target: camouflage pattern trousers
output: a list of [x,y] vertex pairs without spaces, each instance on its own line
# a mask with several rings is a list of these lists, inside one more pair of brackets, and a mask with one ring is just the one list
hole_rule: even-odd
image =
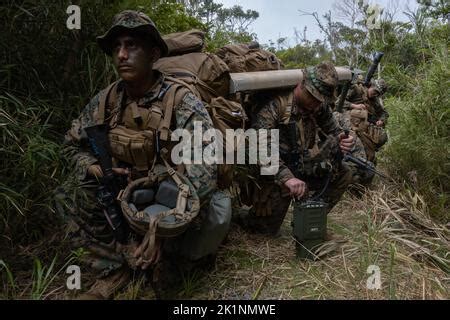
[[[82,248],[81,262],[89,269],[99,274],[100,277],[109,275],[114,271],[127,266],[133,268],[133,264],[130,261],[133,252],[128,252],[124,250],[127,246],[121,245],[115,240],[114,235],[102,209],[98,203],[96,197],[98,186],[97,180],[82,181],[77,187],[69,189],[76,191],[70,194],[62,187],[57,190],[56,201],[56,211],[65,219],[67,226],[67,238],[69,238],[74,249],[78,249]],[[161,260],[163,265],[182,265],[184,269],[178,271],[183,272],[188,271],[195,266],[209,261],[212,257],[210,256],[197,260],[193,260],[179,253],[186,250],[183,245],[186,235],[194,233],[195,234],[200,227],[200,223],[192,223],[188,230],[184,234],[172,238],[164,239],[161,250],[162,254]],[[129,242],[140,243],[143,237],[136,234],[130,230]],[[202,208],[200,215],[204,209]]]
[[[250,231],[264,234],[273,235],[277,234],[283,222],[291,203],[291,198],[284,187],[283,188],[273,183],[271,184],[262,184],[262,190],[257,191],[262,195],[268,195],[258,199],[264,202],[263,206],[270,208],[265,216],[261,216],[255,208],[255,204],[253,206],[245,217],[240,217],[239,223],[246,229]],[[335,174],[328,187],[323,194],[322,199],[329,204],[329,212],[336,205],[343,195],[352,181],[352,173],[347,165],[343,164],[340,170]],[[269,192],[265,192],[264,188],[269,188]]]
[[57,192],[56,210],[65,219],[67,227],[67,237],[70,241],[73,248],[78,249],[82,248],[81,261],[88,269],[93,269],[105,276],[125,265],[126,261],[120,251],[119,246],[114,237],[112,230],[107,221],[105,215],[96,198],[97,190],[99,186],[97,180],[91,180],[80,182],[75,186],[71,186],[70,190],[74,190],[69,194],[65,188],[59,188]]

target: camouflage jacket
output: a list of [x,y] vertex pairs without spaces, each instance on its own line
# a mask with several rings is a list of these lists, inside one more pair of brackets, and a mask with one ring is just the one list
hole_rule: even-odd
[[337,112],[333,112],[333,116],[334,116],[337,122],[342,128],[354,133],[350,133],[355,137],[355,144],[351,152],[352,155],[359,158],[364,160],[366,159],[366,155],[363,143],[362,142],[358,135],[351,131],[352,128],[350,112],[349,111],[343,112],[345,113],[340,113],[336,111]]
[[369,98],[367,88],[361,83],[357,83],[353,84],[348,93],[346,100],[344,104],[344,109],[350,110],[350,104],[362,104],[366,105],[368,111],[369,117],[369,122],[375,122],[381,119],[386,125],[389,114],[385,109],[381,97]]
[[[80,180],[86,179],[87,175],[87,170],[90,165],[97,163],[97,159],[92,154],[86,142],[84,128],[94,125],[99,106],[100,92],[88,103],[78,118],[72,121],[72,126],[65,135],[66,153],[74,160],[76,173]],[[185,129],[192,133],[194,129],[194,122],[198,121],[202,123],[202,128],[203,132],[214,127],[212,121],[203,103],[193,93],[186,93],[182,99],[182,102],[174,107],[171,130],[178,129]],[[196,190],[201,200],[203,200],[211,195],[212,191],[216,188],[217,174],[217,165],[197,164],[185,164],[185,173],[192,183]],[[167,85],[167,81],[164,80],[164,76],[160,74],[156,84],[137,102],[141,106],[147,106],[151,108],[152,103],[158,99],[162,99],[161,94],[161,89]],[[117,88],[118,106],[122,105],[125,89],[123,83],[120,82]],[[211,142],[203,142],[202,145],[203,151]],[[194,155],[194,144],[191,142],[191,154]]]
[[[338,146],[337,135],[343,131],[334,118],[330,106],[323,103],[319,110],[314,114],[306,114],[301,111],[299,107],[293,105],[290,114],[290,120],[296,121],[296,132],[297,148],[302,158],[302,152],[310,150],[316,145],[318,134],[319,132],[325,135],[329,135],[333,136],[335,146]],[[290,96],[291,90],[278,94],[284,95],[285,99],[270,99],[260,102],[256,114],[252,119],[252,128],[257,129],[279,129],[279,147],[280,155],[292,153],[292,141],[291,132],[285,127],[286,119],[283,113],[285,108],[280,105],[280,101],[286,101],[286,97]],[[274,177],[277,184],[282,185],[288,180],[295,177],[294,173],[289,169],[287,164],[280,157],[278,173]],[[268,144],[270,144],[271,139],[269,130]]]

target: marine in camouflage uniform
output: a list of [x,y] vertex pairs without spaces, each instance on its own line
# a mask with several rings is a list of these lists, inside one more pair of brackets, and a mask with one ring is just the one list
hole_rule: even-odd
[[[256,108],[257,113],[252,119],[252,129],[279,129],[279,146],[280,152],[279,171],[273,176],[260,176],[258,180],[259,187],[255,187],[246,194],[246,188],[241,188],[245,204],[253,206],[247,216],[239,218],[243,226],[252,231],[273,235],[277,234],[290,205],[292,198],[307,197],[307,190],[319,192],[324,189],[328,175],[331,174],[331,181],[322,198],[329,204],[329,211],[337,203],[351,181],[351,175],[346,165],[341,162],[341,143],[345,144],[346,151],[353,147],[353,137],[345,137],[343,131],[335,121],[330,107],[335,99],[335,89],[338,80],[336,71],[332,63],[322,63],[315,67],[308,68],[304,73],[306,79],[294,89],[267,95],[259,98],[259,104]],[[296,168],[292,157],[297,151],[298,161]],[[269,146],[271,137],[267,139]]]
[[[71,219],[71,235],[75,246],[84,248],[88,254],[82,257],[89,266],[97,270],[103,278],[97,281],[84,298],[109,298],[114,292],[125,284],[129,278],[129,274],[125,247],[117,242],[97,201],[95,195],[98,185],[97,180],[92,173],[98,161],[92,154],[88,146],[84,128],[95,125],[99,114],[100,98],[106,93],[104,89],[90,101],[79,117],[73,121],[72,127],[65,136],[66,150],[75,162],[75,170],[83,192],[78,192],[73,197],[65,196],[67,205],[63,213]],[[160,57],[167,55],[167,47],[152,21],[143,13],[132,11],[124,11],[114,17],[113,25],[104,36],[97,38],[100,46],[104,52],[113,57],[113,61],[119,72],[121,79],[114,88],[115,102],[106,109],[105,123],[115,117],[116,123],[135,130],[143,130],[142,124],[131,121],[132,117],[126,115],[136,115],[136,110],[131,110],[135,101],[141,114],[153,109],[155,104],[160,104],[173,82],[167,81],[164,75],[152,69],[152,63]],[[203,132],[213,127],[211,119],[203,104],[196,96],[188,92],[182,98],[173,108],[173,113],[170,129],[185,129],[193,133],[195,121],[202,122]],[[185,174],[192,184],[202,204],[207,203],[216,187],[217,166],[204,164],[185,164]],[[162,257],[153,268],[153,280],[158,272],[158,277],[163,278],[162,273],[176,270],[176,265],[196,264],[186,257],[182,257],[178,250],[186,232],[177,238],[165,240],[161,245]],[[131,97],[132,88],[127,80],[136,72],[133,68],[143,68],[150,78],[144,79],[150,85],[137,96]],[[147,175],[147,171],[137,167],[135,163],[122,163],[128,169],[119,169],[120,173],[136,178]],[[132,233],[129,241],[140,241],[139,237]],[[191,224],[190,233],[198,229],[198,224]],[[144,50],[137,60],[133,52]],[[162,291],[171,284],[161,284]],[[203,142],[203,149],[207,147],[210,142]],[[205,215],[207,210],[201,208],[201,215]]]
[[361,80],[354,84],[353,84],[348,93],[344,105],[344,122],[346,118],[353,118],[350,114],[353,110],[360,110],[367,111],[367,127],[364,127],[364,130],[359,130],[358,135],[364,146],[366,154],[365,158],[371,162],[375,162],[375,152],[379,150],[379,148],[387,142],[387,136],[384,128],[390,115],[385,109],[383,103],[382,96],[387,90],[387,84],[383,79],[379,79],[372,82],[369,88],[365,87]]
[[[364,145],[357,133],[353,130],[354,126],[349,112],[340,113],[336,111],[333,112],[333,116],[339,124],[344,130],[348,130],[351,135],[355,138],[355,144],[351,151],[351,155],[366,162],[369,165],[373,165],[369,160],[368,162]],[[352,185],[368,185],[373,178],[374,174],[366,170],[362,169],[352,162],[348,162],[347,164],[351,171],[352,175]]]
[[348,93],[344,105],[345,110],[352,110],[352,105],[363,104],[365,105],[369,115],[368,121],[376,125],[377,121],[383,121],[383,126],[387,124],[387,121],[389,117],[389,113],[385,109],[383,103],[382,97],[387,90],[387,86],[386,82],[382,79],[378,79],[372,82],[369,88],[365,87],[363,83],[359,81],[355,84],[353,84]]

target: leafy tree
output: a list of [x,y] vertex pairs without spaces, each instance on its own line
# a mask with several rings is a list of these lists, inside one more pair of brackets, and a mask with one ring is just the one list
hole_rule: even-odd
[[450,2],[447,0],[417,0],[421,7],[421,10],[428,16],[437,19],[442,19],[442,20],[447,22],[447,24],[450,20]]
[[204,23],[208,38],[208,50],[212,51],[225,45],[231,43],[242,43],[249,42],[256,39],[256,34],[249,34],[248,28],[259,16],[259,12],[252,10],[246,10],[245,12],[241,6],[234,6],[230,8],[224,8],[222,4],[216,3],[212,0],[186,0],[181,2],[186,6],[187,12]]

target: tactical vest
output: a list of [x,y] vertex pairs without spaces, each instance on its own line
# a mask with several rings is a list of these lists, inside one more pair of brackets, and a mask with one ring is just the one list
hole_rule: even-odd
[[[298,133],[297,137],[298,139],[297,144],[304,149],[308,149],[315,154],[316,154],[318,150],[317,141],[316,137],[319,130],[314,118],[311,118],[313,128],[308,128],[306,127],[303,119],[296,119],[295,120],[299,135]],[[279,124],[284,125],[288,124],[291,119],[294,115],[294,108],[293,103],[294,97],[294,93],[291,89],[291,92],[287,95],[280,95],[276,96],[275,100],[279,108],[280,119]]]
[[[284,125],[294,122],[296,129],[296,146],[298,149],[287,155],[287,160],[292,162],[292,157],[295,156],[294,152],[297,151],[298,156],[298,168],[292,168],[294,174],[304,179],[308,179],[308,183],[312,186],[313,182],[310,178],[321,179],[334,172],[337,167],[335,161],[339,152],[339,143],[336,137],[325,134],[318,125],[314,116],[307,118],[303,118],[299,115],[295,114],[296,110],[293,105],[293,92],[283,97],[278,97],[278,103],[281,103],[279,108],[281,128],[285,128]],[[292,135],[292,129],[289,129],[285,134]]]
[[140,106],[134,101],[127,105],[124,105],[126,99],[120,103],[118,98],[117,87],[119,83],[118,80],[101,92],[98,112],[96,116],[96,123],[99,124],[106,122],[110,125],[109,137],[112,156],[117,160],[122,161],[133,166],[138,171],[147,171],[152,167],[156,160],[157,153],[156,136],[159,135],[159,139],[166,144],[163,146],[170,152],[172,146],[170,143],[170,128],[174,106],[178,105],[189,90],[185,87],[175,83],[164,81],[158,97],[150,106]]

